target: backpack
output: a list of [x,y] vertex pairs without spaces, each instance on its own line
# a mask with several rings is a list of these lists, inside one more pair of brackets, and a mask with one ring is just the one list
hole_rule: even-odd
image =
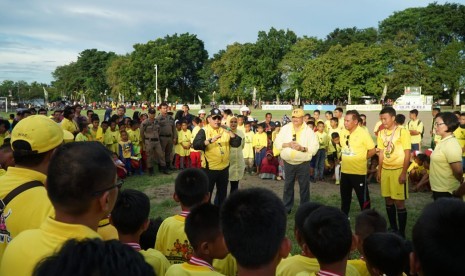
[[3,213],[5,209],[5,208],[9,203],[13,199],[18,195],[25,191],[35,187],[44,186],[40,181],[32,181],[25,183],[17,187],[8,193],[4,198],[0,200],[0,218],[2,218],[1,224],[2,223],[4,223],[3,218]]

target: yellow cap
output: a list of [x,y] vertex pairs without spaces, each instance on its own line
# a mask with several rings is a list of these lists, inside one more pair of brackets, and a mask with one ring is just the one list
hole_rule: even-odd
[[292,112],[292,117],[303,117],[304,115],[304,111],[301,109],[294,109]]
[[[57,123],[43,115],[32,115],[19,121],[17,125],[14,128],[11,134],[11,143],[13,151],[14,149],[14,143],[21,140],[26,142],[31,146],[30,154],[37,154],[49,151],[57,147],[63,143],[65,134],[63,129]],[[66,135],[68,138],[69,134]]]

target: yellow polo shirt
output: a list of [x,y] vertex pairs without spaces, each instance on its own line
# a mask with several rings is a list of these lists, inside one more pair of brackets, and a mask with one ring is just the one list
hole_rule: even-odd
[[142,254],[146,262],[153,267],[154,271],[157,276],[161,276],[166,275],[167,270],[168,270],[171,265],[170,263],[164,255],[160,252],[154,249],[149,248],[151,249],[146,250],[142,250],[138,251],[141,255]]
[[64,117],[61,123],[61,127],[65,130],[66,130],[74,134],[74,133],[78,131],[79,129],[77,125],[74,120],[72,121]]
[[[460,125],[453,133],[459,143],[462,148],[465,146],[465,128],[461,128]],[[463,155],[461,156],[465,156],[465,152],[461,154]],[[435,136],[439,136],[440,137],[439,135],[435,135]]]
[[61,248],[66,241],[74,238],[80,240],[87,238],[101,238],[98,233],[84,225],[76,224],[68,224],[59,222],[49,217],[42,223],[39,229],[28,230],[23,232],[14,239],[7,248],[3,257],[0,269],[0,275],[31,275],[36,265],[44,258],[50,256]]
[[[393,130],[382,129],[378,134],[377,143],[379,149],[383,150],[384,156],[382,167],[384,169],[396,169],[403,168],[405,155],[405,150],[411,149],[411,141],[409,132],[403,128],[397,127],[393,135]],[[386,149],[391,142],[390,152],[388,153]]]
[[119,238],[118,233],[115,227],[110,223],[109,218],[105,218],[100,221],[98,226],[97,233],[101,236],[103,240],[111,240],[115,239],[118,240]]
[[212,265],[216,271],[225,275],[237,275],[238,272],[237,263],[236,259],[230,253],[223,259],[214,259]]
[[361,128],[362,127],[357,126],[355,130],[351,133],[346,130],[340,134],[342,148],[341,153],[342,158],[341,171],[342,173],[360,175],[365,175],[367,172],[367,151],[375,148],[375,146],[372,138],[368,132]]
[[256,132],[253,137],[252,146],[256,149],[261,149],[268,146],[268,141],[267,134],[264,132],[260,133]]
[[206,160],[208,160],[208,168],[211,170],[222,170],[229,166],[230,144],[230,135],[225,132],[223,128],[213,129],[209,124],[204,128],[206,139],[206,141],[218,135],[222,136],[217,140],[211,144],[207,145],[205,150],[202,154],[202,167],[205,168],[207,167]]
[[243,155],[244,158],[254,158],[254,153],[252,143],[254,135],[255,134],[251,131],[247,132],[244,132],[244,142]]
[[[3,217],[5,221],[6,229],[0,230],[0,259],[2,258],[4,251],[11,239],[15,238],[18,234],[25,230],[38,228],[49,215],[53,215],[54,209],[48,197],[45,187],[34,187],[19,194],[6,206],[3,213]],[[2,199],[15,188],[25,183],[36,180],[45,183],[46,175],[36,171],[17,167],[9,167],[6,173],[0,179],[0,199]]]
[[157,233],[155,244],[155,249],[161,252],[168,259],[171,264],[177,264],[185,262],[189,260],[193,253],[193,249],[189,242],[184,230],[185,222],[185,217],[180,215],[176,215],[171,217],[166,218],[162,223]]
[[168,276],[198,276],[196,275],[203,276],[219,276],[224,275],[218,272],[214,271],[213,271],[208,267],[190,264],[188,263],[184,263],[180,264],[172,265],[168,270],[165,275]]
[[432,153],[430,157],[430,168],[429,179],[431,186],[432,191],[439,192],[447,192],[451,193],[458,188],[460,184],[458,180],[454,176],[449,164],[457,162],[462,162],[462,153],[460,145],[456,138],[452,135],[442,140],[437,144],[435,149]]
[[[424,127],[423,122],[422,124],[421,120],[417,119],[418,120],[412,120],[408,122],[407,129],[410,130],[414,130],[419,132],[420,133],[423,131]],[[411,143],[414,144],[421,144],[421,134],[417,134],[419,135],[411,135]]]

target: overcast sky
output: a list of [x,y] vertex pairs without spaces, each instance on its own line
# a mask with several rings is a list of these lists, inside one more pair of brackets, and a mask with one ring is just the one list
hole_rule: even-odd
[[[272,27],[292,30],[299,36],[314,36],[323,38],[336,28],[356,27],[360,28],[377,27],[379,22],[395,12],[410,7],[425,7],[432,1],[410,0],[290,0],[286,1],[266,0],[237,0],[233,1],[207,0],[130,1],[114,0],[80,1],[46,0],[0,0],[0,82],[4,80],[24,80],[28,82],[36,81],[48,83],[53,80],[51,73],[57,66],[67,64],[76,60],[79,52],[92,48],[124,54],[132,51],[132,46],[136,43],[142,43],[176,33],[187,33],[196,34],[199,39],[203,40],[210,56],[234,42],[255,42],[259,31],[267,31]],[[454,0],[450,1],[464,4],[465,0]],[[443,4],[447,1],[436,1]]]

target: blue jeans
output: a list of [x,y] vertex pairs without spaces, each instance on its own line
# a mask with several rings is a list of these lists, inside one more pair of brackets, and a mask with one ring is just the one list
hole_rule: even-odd
[[421,150],[420,149],[420,144],[411,144],[411,150],[412,152],[417,151]]
[[326,155],[326,149],[319,149],[314,157],[312,157],[316,159],[315,166],[315,171],[314,176],[316,179],[321,178],[323,178],[324,174],[325,163]]

